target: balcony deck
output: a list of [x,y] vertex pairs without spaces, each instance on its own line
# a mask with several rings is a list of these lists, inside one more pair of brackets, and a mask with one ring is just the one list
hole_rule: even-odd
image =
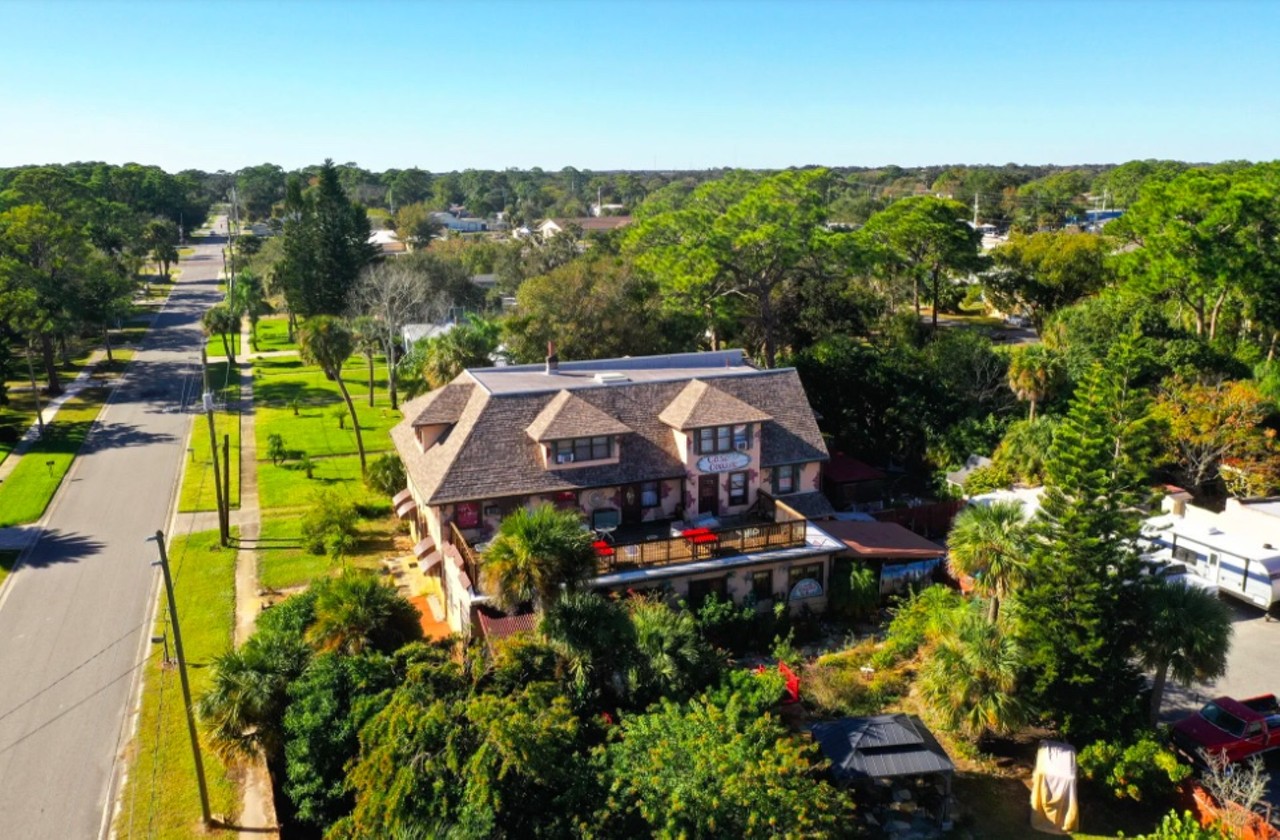
[[630,542],[624,534],[611,547],[612,553],[598,559],[597,575],[603,575],[628,570],[702,561],[725,555],[747,554],[775,549],[806,545],[806,523],[802,521],[776,523],[758,522],[738,526],[709,529],[695,536],[676,537],[666,536],[653,536]]

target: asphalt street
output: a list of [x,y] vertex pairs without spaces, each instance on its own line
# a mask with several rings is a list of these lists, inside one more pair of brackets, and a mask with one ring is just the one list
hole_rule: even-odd
[[118,760],[125,745],[131,701],[143,658],[153,654],[148,624],[158,587],[157,548],[144,540],[166,526],[190,421],[186,403],[199,404],[200,315],[219,298],[216,279],[221,266],[221,240],[197,246],[195,256],[182,259],[183,274],[86,442],[46,514],[41,534],[0,591],[0,838],[35,840],[97,837],[102,833]]

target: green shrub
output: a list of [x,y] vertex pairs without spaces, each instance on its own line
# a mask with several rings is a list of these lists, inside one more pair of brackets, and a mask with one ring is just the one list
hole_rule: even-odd
[[1015,482],[1017,477],[1007,466],[994,465],[978,467],[971,472],[964,482],[964,490],[967,495],[971,496],[1011,487]]
[[758,715],[778,704],[785,691],[786,679],[774,668],[766,668],[762,671],[739,669],[728,671],[717,686],[707,691],[705,695],[706,702],[721,708],[727,707],[731,699],[736,695],[745,713],[751,715]]
[[900,602],[888,627],[884,643],[871,658],[871,665],[879,670],[887,669],[897,663],[910,658],[928,641],[936,637],[941,630],[951,624],[966,608],[967,601],[957,592],[942,585],[932,585]]
[[314,495],[311,507],[302,518],[300,525],[304,549],[315,555],[327,554],[335,558],[344,556],[354,545],[358,532],[357,525],[359,518],[355,505],[335,492],[326,490]]
[[285,445],[282,435],[273,433],[268,436],[268,447],[267,454],[273,465],[277,465],[288,459],[289,453]]
[[879,600],[879,588],[876,572],[868,566],[845,559],[837,559],[833,567],[829,603],[829,613],[849,621],[864,622],[871,618],[875,611]]
[[370,464],[365,480],[368,487],[386,496],[394,496],[406,487],[406,476],[403,463],[395,453],[387,453],[378,457]]
[[1181,813],[1173,812],[1167,813],[1155,832],[1142,836],[1141,840],[1224,840],[1227,836],[1223,831],[1215,826],[1203,827],[1192,813],[1185,811]]
[[1191,774],[1191,768],[1180,761],[1174,753],[1157,740],[1151,732],[1137,734],[1135,742],[1127,745],[1103,741],[1091,744],[1079,753],[1079,766],[1082,777],[1106,788],[1117,798],[1138,801],[1172,797],[1178,784]]
[[339,429],[345,429],[345,420],[349,417],[348,412],[344,404],[339,404],[330,410],[330,416],[337,420]]
[[[906,677],[897,668],[877,669],[870,665],[875,653],[876,643],[868,641],[837,653],[823,655],[803,670],[802,678],[802,695],[807,703],[824,713],[834,715],[862,715],[879,713],[889,704],[905,693],[908,687]],[[863,671],[864,666],[872,669],[867,672]]]

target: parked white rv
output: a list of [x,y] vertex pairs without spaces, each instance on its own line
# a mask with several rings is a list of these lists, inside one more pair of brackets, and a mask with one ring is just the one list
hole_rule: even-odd
[[1280,499],[1228,500],[1225,510],[1219,514],[1190,504],[1188,494],[1180,492],[1167,496],[1162,505],[1164,513],[1145,522],[1141,533],[1149,551],[1167,554],[1170,561],[1183,563],[1198,577],[1218,587],[1218,591],[1268,610],[1280,600]]

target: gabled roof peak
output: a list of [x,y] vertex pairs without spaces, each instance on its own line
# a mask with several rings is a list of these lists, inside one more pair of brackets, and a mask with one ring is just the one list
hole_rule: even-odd
[[577,396],[567,391],[560,391],[543,409],[526,429],[526,433],[534,440],[540,443],[552,441],[595,436],[624,434],[632,431],[627,425]]
[[680,431],[707,427],[762,422],[772,419],[770,415],[702,380],[694,379],[666,407],[658,417],[662,422]]

